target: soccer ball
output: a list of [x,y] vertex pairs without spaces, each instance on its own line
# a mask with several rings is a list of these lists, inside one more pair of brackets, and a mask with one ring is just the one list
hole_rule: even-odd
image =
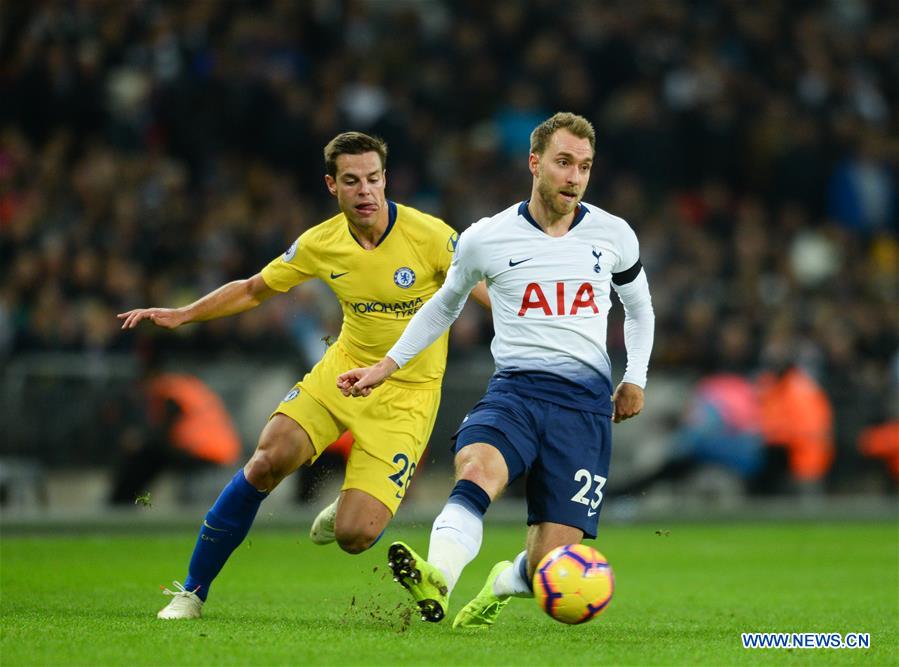
[[533,587],[536,601],[549,616],[560,622],[568,624],[579,624],[590,620],[598,615],[606,608],[612,597],[614,588],[614,578],[611,566],[602,554],[592,547],[582,544],[572,544],[558,547],[547,554],[539,563],[534,574]]

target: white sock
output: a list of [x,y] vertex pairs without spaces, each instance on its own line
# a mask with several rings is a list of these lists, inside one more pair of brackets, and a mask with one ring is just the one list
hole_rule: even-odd
[[521,576],[522,560],[526,565],[526,560],[527,556],[525,550],[517,555],[512,565],[500,573],[493,584],[493,590],[494,594],[500,597],[525,597],[529,598],[533,597],[533,592],[527,581]]
[[431,564],[439,568],[445,577],[449,591],[452,591],[465,566],[475,558],[479,551],[482,542],[483,528],[483,520],[461,504],[449,502],[435,520],[432,529],[427,560]]

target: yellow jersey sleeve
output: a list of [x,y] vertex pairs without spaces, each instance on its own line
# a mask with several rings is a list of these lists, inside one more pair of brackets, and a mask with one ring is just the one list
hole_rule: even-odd
[[284,292],[301,283],[317,277],[316,267],[314,263],[313,253],[309,252],[309,231],[299,236],[284,254],[274,259],[262,269],[261,274],[268,287],[279,292]]

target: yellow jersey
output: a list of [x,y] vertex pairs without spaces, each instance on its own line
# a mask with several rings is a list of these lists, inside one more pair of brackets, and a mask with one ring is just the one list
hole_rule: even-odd
[[[270,262],[262,271],[262,278],[271,289],[284,292],[307,280],[318,278],[325,282],[337,296],[343,311],[343,322],[337,344],[361,366],[369,366],[383,358],[400,336],[411,318],[442,284],[450,265],[459,235],[442,220],[388,200],[388,225],[377,247],[365,250],[351,233],[348,221],[342,212],[303,233],[284,254]],[[391,376],[388,382],[423,388],[439,387],[445,368],[448,334],[444,333],[438,340]]]

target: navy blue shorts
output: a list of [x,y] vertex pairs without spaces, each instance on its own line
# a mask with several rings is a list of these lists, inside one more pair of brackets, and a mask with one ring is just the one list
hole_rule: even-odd
[[466,416],[455,435],[454,453],[473,443],[483,442],[497,447],[504,457],[509,469],[509,483],[526,473],[528,525],[545,522],[552,522],[579,528],[590,538],[596,537],[604,486],[608,477],[611,451],[610,417],[601,414],[568,408],[538,399],[500,391],[489,391]]

